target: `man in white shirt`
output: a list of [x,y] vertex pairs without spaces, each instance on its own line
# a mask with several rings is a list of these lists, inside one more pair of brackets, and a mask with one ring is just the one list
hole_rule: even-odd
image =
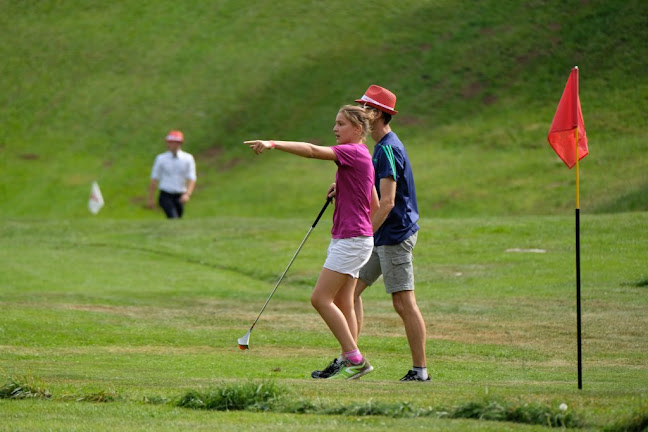
[[149,188],[148,205],[150,209],[155,207],[154,197],[155,191],[159,188],[159,204],[165,212],[167,218],[182,218],[184,206],[189,200],[193,192],[197,178],[196,174],[195,161],[192,155],[181,150],[184,139],[181,131],[174,130],[167,133],[166,140],[168,151],[157,156],[154,163],[151,176],[151,182]]

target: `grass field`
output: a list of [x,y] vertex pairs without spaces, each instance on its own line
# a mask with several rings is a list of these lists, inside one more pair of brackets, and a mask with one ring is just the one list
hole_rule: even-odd
[[[562,403],[590,429],[598,429],[647,410],[648,368],[645,361],[648,331],[645,257],[648,253],[648,214],[633,213],[612,215],[586,215],[582,220],[584,390],[577,390],[576,365],[573,222],[570,217],[491,218],[451,220],[424,219],[416,253],[418,302],[427,321],[429,362],[433,385],[408,385],[396,382],[411,365],[401,323],[380,283],[366,293],[366,328],[360,344],[377,370],[352,385],[310,380],[309,371],[323,366],[337,353],[334,341],[308,300],[327,246],[330,215],[314,231],[253,332],[250,352],[238,351],[235,340],[247,330],[311,222],[307,219],[213,218],[181,221],[172,225],[166,221],[82,220],[70,222],[8,220],[1,226],[0,271],[3,275],[0,362],[5,377],[51,393],[50,399],[0,400],[5,430],[86,430],[109,426],[125,430],[195,428],[228,430],[240,427],[268,430],[328,430],[352,426],[367,430],[532,430],[544,427],[471,420],[450,420],[428,415],[411,418],[386,415],[361,416],[309,414],[196,411],[174,405],[187,391],[199,392],[248,381],[277,383],[287,400],[330,408],[342,404],[394,404],[439,412],[471,402],[499,400],[510,404],[540,403],[555,410]],[[506,252],[515,249],[543,249],[545,253]]]
[[[3,38],[0,55],[0,379],[0,430],[373,430],[544,430],[550,425],[612,431],[645,430],[648,425],[648,270],[648,158],[648,45],[648,3],[643,0],[480,0],[376,0],[370,4],[340,0],[322,2],[249,0],[131,2],[122,0],[0,1]],[[241,144],[246,138],[295,139],[330,145],[336,108],[355,99],[373,82],[389,88],[399,96],[393,126],[404,142],[414,166],[422,228],[416,250],[417,299],[427,322],[431,386],[397,383],[411,365],[402,325],[380,283],[365,294],[366,328],[359,344],[377,370],[356,383],[313,382],[308,375],[335,357],[337,346],[308,301],[329,241],[330,210],[314,232],[253,332],[249,352],[238,351],[235,340],[246,332],[322,204],[336,167],[277,153],[256,157]],[[584,390],[577,390],[574,240],[575,172],[567,170],[546,142],[547,131],[572,66],[580,67],[580,97],[591,151],[580,167]],[[162,138],[173,127],[186,133],[185,149],[197,156],[198,184],[183,221],[172,223],[144,206],[153,157],[165,149]],[[91,184],[97,179],[107,204],[95,218],[86,209]],[[216,408],[222,398],[242,401],[241,410]]]

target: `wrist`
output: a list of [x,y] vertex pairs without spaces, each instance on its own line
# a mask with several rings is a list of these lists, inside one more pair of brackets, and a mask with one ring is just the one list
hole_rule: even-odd
[[276,146],[276,145],[275,141],[271,140],[269,142],[271,150],[272,148],[273,150]]

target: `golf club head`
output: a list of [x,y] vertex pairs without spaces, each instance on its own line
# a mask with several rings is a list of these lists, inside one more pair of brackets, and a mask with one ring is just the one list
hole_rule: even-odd
[[248,332],[243,336],[238,339],[238,348],[242,350],[246,350],[249,349],[249,344],[250,332],[248,329]]

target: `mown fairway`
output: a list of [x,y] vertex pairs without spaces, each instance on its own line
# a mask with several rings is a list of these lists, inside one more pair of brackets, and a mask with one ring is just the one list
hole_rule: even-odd
[[[325,254],[330,224],[328,218],[315,230],[253,332],[250,352],[238,351],[235,340],[245,333],[311,222],[307,219],[207,219],[178,221],[6,221],[2,227],[0,270],[3,275],[0,361],[5,376],[21,379],[51,392],[51,400],[0,401],[6,429],[68,429],[72,424],[84,429],[115,426],[121,429],[236,428],[239,422],[265,430],[299,429],[305,426],[327,431],[344,424],[361,425],[367,429],[441,428],[502,430],[503,424],[430,418],[398,419],[387,417],[352,419],[347,417],[298,414],[207,413],[172,406],[184,393],[247,380],[272,380],[284,387],[290,398],[328,405],[372,401],[445,408],[494,396],[515,403],[566,404],[593,429],[645,408],[648,370],[645,361],[648,332],[645,258],[648,253],[647,215],[643,213],[583,217],[584,391],[576,390],[576,368],[573,221],[568,217],[424,220],[416,253],[418,301],[428,324],[428,349],[433,385],[396,383],[411,364],[400,322],[380,283],[365,296],[367,325],[360,344],[377,368],[373,373],[351,385],[310,380],[309,372],[326,364],[336,353],[335,342],[307,300]],[[505,252],[512,249],[544,249],[545,253]],[[110,396],[112,403],[91,403],[100,396]]]

